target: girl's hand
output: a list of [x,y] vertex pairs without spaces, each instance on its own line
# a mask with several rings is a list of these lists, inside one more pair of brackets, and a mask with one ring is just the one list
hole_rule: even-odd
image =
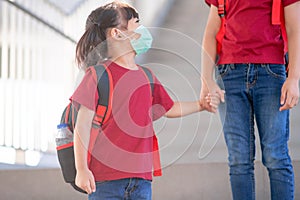
[[83,190],[87,192],[89,194],[96,191],[96,186],[94,177],[91,171],[87,169],[88,170],[77,170],[77,172],[75,180],[75,184]]
[[205,98],[206,102],[210,107],[210,111],[212,111],[214,113],[218,112],[217,111],[218,105],[222,102],[220,101],[224,102],[225,101],[221,98],[224,96],[225,91],[223,90],[221,90],[223,94],[220,95],[219,93],[212,93],[214,94],[208,93],[207,96]]

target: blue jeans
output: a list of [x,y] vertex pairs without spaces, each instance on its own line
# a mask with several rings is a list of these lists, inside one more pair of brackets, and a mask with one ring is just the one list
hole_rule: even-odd
[[294,199],[294,177],[292,165],[288,150],[289,128],[289,111],[279,112],[281,91],[282,86],[286,78],[286,74],[284,65],[267,64],[229,64],[218,66],[217,75],[217,81],[220,87],[226,91],[225,103],[219,106],[220,115],[229,156],[230,178],[233,200],[255,200],[255,194],[254,166],[255,154],[255,146],[254,123],[256,122],[258,130],[262,154],[262,162],[267,169],[269,174],[272,200],[290,200]]
[[89,195],[88,199],[91,200],[151,200],[152,198],[152,185],[151,181],[146,180],[138,178],[125,178],[127,179],[114,180],[112,181],[96,182],[96,192]]

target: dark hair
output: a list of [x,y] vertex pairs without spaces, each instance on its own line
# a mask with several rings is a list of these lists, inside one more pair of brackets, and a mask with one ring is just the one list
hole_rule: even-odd
[[108,58],[107,51],[107,44],[106,39],[107,30],[110,28],[118,27],[126,30],[128,25],[128,21],[133,18],[139,18],[137,11],[132,7],[126,3],[118,2],[112,2],[98,8],[91,12],[86,21],[85,32],[80,39],[76,47],[76,60],[79,66],[85,68],[96,64],[100,60],[104,60]]

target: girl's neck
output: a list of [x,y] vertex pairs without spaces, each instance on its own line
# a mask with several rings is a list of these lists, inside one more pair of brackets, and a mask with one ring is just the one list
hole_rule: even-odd
[[112,57],[111,60],[117,64],[127,69],[133,70],[137,70],[138,68],[135,62],[135,55],[133,54],[128,54],[124,56],[114,57]]

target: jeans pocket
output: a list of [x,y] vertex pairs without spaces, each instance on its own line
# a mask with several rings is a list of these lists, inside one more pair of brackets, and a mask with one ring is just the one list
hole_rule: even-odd
[[217,77],[223,78],[221,77],[223,77],[228,73],[230,66],[229,64],[224,64],[222,65],[218,65],[217,68]]
[[268,74],[275,78],[282,79],[286,79],[286,70],[285,65],[279,64],[267,64],[266,66],[266,70]]

